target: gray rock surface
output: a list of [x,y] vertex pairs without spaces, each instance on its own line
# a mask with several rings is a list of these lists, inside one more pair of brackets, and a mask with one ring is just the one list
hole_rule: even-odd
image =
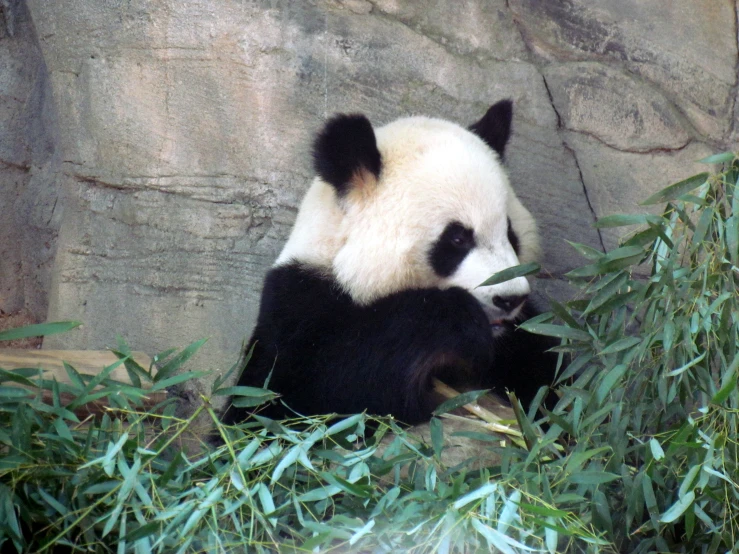
[[730,0],[660,0],[649,2],[637,0],[565,0],[554,2],[543,0],[510,0],[510,7],[530,47],[543,58],[554,61],[595,60],[606,65],[615,64],[663,90],[686,115],[699,134],[710,139],[726,137],[732,127],[732,111],[736,97],[737,51],[736,4]]
[[592,62],[550,64],[544,70],[554,103],[564,123],[565,128],[596,139],[614,150],[643,153],[658,150],[668,151],[682,149],[690,140],[690,136],[681,124],[681,116],[659,91],[631,75],[603,64]]
[[9,62],[0,67],[0,115],[6,123],[0,131],[0,203],[15,215],[0,222],[0,310],[33,309],[39,319],[80,319],[86,323],[80,331],[47,339],[46,347],[102,348],[122,334],[138,349],[154,352],[209,336],[204,364],[224,368],[233,361],[256,316],[262,278],[282,246],[311,177],[309,150],[312,136],[325,118],[337,111],[366,113],[376,125],[407,114],[428,114],[467,123],[476,120],[491,102],[508,97],[515,99],[514,134],[507,161],[516,190],[538,218],[545,240],[544,275],[539,288],[561,298],[567,292],[561,275],[581,262],[565,238],[598,247],[615,245],[618,235],[592,229],[594,219],[612,212],[632,212],[647,194],[695,171],[695,160],[711,152],[736,147],[737,43],[735,3],[725,0],[590,1],[474,0],[463,3],[386,0],[240,1],[173,0],[115,3],[86,0],[19,0],[2,14],[14,17],[14,34],[0,37],[0,55]]
[[[704,144],[695,142],[673,152],[658,149],[645,153],[636,153],[606,148],[598,140],[586,135],[571,133],[565,133],[566,141],[577,153],[584,181],[593,185],[589,187],[589,197],[594,210],[599,216],[620,213],[660,212],[662,206],[639,207],[637,204],[670,183],[674,183],[691,175],[708,170],[708,166],[696,162],[715,152]],[[618,228],[600,230],[607,248],[614,248],[625,230]]]
[[56,238],[63,214],[57,187],[59,162],[55,149],[54,127],[56,119],[48,85],[44,62],[29,13],[24,3],[6,2],[0,14],[0,318],[19,316],[19,320],[43,321],[47,316],[48,296],[51,286]]

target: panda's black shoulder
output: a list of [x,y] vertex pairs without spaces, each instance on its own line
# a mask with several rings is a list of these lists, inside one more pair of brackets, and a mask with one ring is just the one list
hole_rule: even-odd
[[266,275],[263,291],[268,291],[273,287],[277,288],[284,287],[287,291],[297,287],[303,289],[306,287],[314,288],[322,292],[330,289],[331,285],[334,281],[329,272],[317,266],[296,261],[273,267]]
[[292,321],[322,315],[331,310],[343,311],[349,308],[353,303],[350,296],[343,292],[331,275],[321,268],[298,262],[294,262],[272,268],[266,275],[262,292],[258,325],[263,325],[271,321],[279,321],[281,326],[290,325]]

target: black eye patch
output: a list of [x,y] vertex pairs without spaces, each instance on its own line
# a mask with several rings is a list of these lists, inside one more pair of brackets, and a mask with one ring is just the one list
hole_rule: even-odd
[[451,276],[467,255],[476,245],[473,231],[462,224],[458,222],[450,222],[446,227],[432,247],[429,253],[429,261],[436,274],[442,277],[446,277]]
[[520,247],[519,239],[514,230],[513,229],[510,218],[508,218],[508,227],[507,231],[508,239],[514,250],[517,255],[520,255],[519,247]]

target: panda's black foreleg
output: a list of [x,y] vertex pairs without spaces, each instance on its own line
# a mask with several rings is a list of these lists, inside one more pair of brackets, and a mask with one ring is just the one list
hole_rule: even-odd
[[[556,373],[558,354],[548,350],[559,345],[559,341],[553,338],[528,332],[511,323],[507,325],[506,333],[494,339],[495,353],[492,369],[488,375],[487,385],[504,395],[506,390],[514,392],[526,410],[542,386],[553,386]],[[544,406],[550,410],[554,408],[558,399],[555,393],[550,390],[544,399]],[[529,319],[538,313],[534,309],[527,307],[522,319]]]
[[355,371],[370,376],[372,391],[356,392],[363,397],[367,408],[371,413],[390,414],[407,423],[418,423],[429,419],[439,400],[433,389],[432,378],[441,375],[453,381],[472,382],[479,383],[492,361],[493,354],[488,321],[479,303],[468,292],[458,288],[445,289],[423,289],[404,291],[384,298],[364,308],[364,316],[355,331],[357,338],[354,349]]

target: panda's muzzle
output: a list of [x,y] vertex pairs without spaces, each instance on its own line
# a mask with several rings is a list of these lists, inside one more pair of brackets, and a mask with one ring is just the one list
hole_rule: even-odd
[[495,306],[509,313],[510,313],[518,309],[528,299],[528,294],[522,294],[519,295],[494,296],[492,301]]
[[502,327],[506,321],[514,320],[521,308],[528,298],[528,294],[520,295],[500,295],[492,297],[493,308],[486,309],[490,324],[493,329]]

